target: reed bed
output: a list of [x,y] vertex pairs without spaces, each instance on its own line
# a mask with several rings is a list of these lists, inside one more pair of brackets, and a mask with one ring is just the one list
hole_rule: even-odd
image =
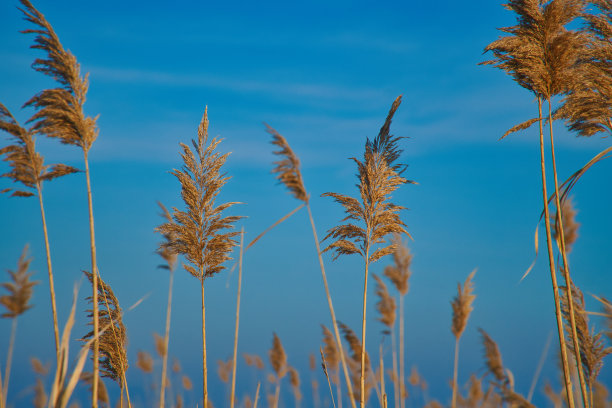
[[[39,91],[23,105],[34,112],[23,127],[4,104],[0,103],[0,130],[8,135],[8,142],[0,147],[0,155],[9,170],[1,176],[15,184],[0,191],[15,197],[38,196],[42,221],[50,299],[48,307],[55,346],[55,360],[47,366],[36,356],[31,356],[32,380],[27,392],[34,407],[79,407],[79,393],[87,392],[89,406],[143,407],[141,396],[130,397],[129,379],[144,378],[145,406],[266,407],[371,407],[530,408],[544,362],[550,360],[547,343],[528,393],[524,393],[512,370],[515,362],[502,360],[503,343],[496,344],[497,333],[479,329],[483,350],[480,372],[459,376],[459,346],[470,340],[476,307],[475,280],[492,271],[472,272],[457,287],[456,296],[434,294],[430,297],[451,303],[449,344],[454,341],[453,373],[442,374],[448,381],[448,392],[430,400],[426,380],[414,365],[407,379],[405,363],[421,352],[406,345],[413,334],[410,317],[428,310],[404,310],[413,268],[413,250],[404,239],[411,238],[403,214],[408,205],[398,193],[404,184],[417,184],[405,177],[407,165],[401,162],[405,138],[391,134],[391,124],[403,99],[395,98],[376,137],[363,139],[363,157],[350,159],[357,168],[356,196],[335,192],[324,193],[345,213],[320,241],[311,206],[314,200],[305,186],[300,159],[285,137],[266,124],[273,148],[272,176],[297,200],[299,205],[248,242],[243,216],[234,215],[236,202],[220,200],[231,177],[226,171],[229,154],[222,152],[221,137],[209,137],[208,106],[204,110],[195,138],[178,146],[182,167],[169,172],[179,181],[181,205],[168,209],[159,202],[163,223],[153,230],[163,237],[155,251],[164,261],[160,268],[169,272],[165,312],[155,317],[164,331],[150,329],[154,340],[150,352],[138,344],[130,348],[124,316],[140,303],[125,310],[120,307],[117,295],[100,275],[95,234],[89,154],[98,135],[97,118],[86,115],[84,107],[89,83],[74,55],[63,46],[50,23],[29,0],[21,0],[21,11],[30,27],[22,32],[35,35],[32,47],[46,56],[36,59],[31,68],[52,78],[56,87]],[[612,4],[606,0],[509,0],[505,7],[516,16],[516,25],[499,29],[504,35],[486,46],[485,53],[493,58],[482,63],[499,68],[535,97],[538,113],[508,130],[501,139],[517,131],[528,131],[537,123],[538,144],[544,225],[559,347],[561,387],[547,383],[538,390],[557,408],[606,408],[612,405],[606,385],[598,376],[612,351],[612,305],[603,294],[593,296],[600,311],[591,311],[570,267],[570,255],[580,237],[577,207],[570,193],[585,172],[610,155],[612,148],[605,149],[561,184],[552,124],[563,121],[569,130],[586,137],[612,132]],[[330,320],[319,322],[323,334],[317,344],[297,344],[303,355],[310,353],[310,398],[303,362],[294,357],[295,343],[282,344],[277,332],[290,339],[282,321],[276,321],[267,361],[252,351],[249,337],[238,343],[243,292],[252,296],[253,280],[243,282],[243,266],[248,264],[247,251],[296,213],[306,207],[321,276]],[[83,273],[93,288],[84,314],[90,327],[71,356],[70,346],[77,314],[77,289],[62,331],[56,294],[47,219],[43,199],[43,182],[81,171],[64,164],[47,165],[35,144],[39,134],[82,149],[85,171],[91,268]],[[187,340],[171,333],[173,303],[184,299],[173,293],[175,273],[179,266],[199,281],[202,355],[201,400],[200,387],[172,356]],[[6,309],[1,318],[12,319],[5,361],[0,360],[0,408],[22,405],[19,388],[10,382],[16,346],[17,318],[32,308],[33,274],[27,244],[7,282],[1,284],[0,304]],[[234,334],[209,328],[208,335],[233,346],[231,356],[210,355],[207,344],[205,281],[229,270],[232,258],[237,258],[236,309],[232,314],[213,301],[208,310],[216,318],[230,316]],[[338,319],[331,296],[359,298],[344,286],[332,287],[325,266],[327,255],[334,260],[344,255],[360,255],[363,261],[363,292],[360,309],[338,309],[344,322],[362,321],[359,334]],[[367,325],[368,283],[371,274],[375,281],[377,323]],[[252,306],[245,311],[248,324],[261,332],[269,317]],[[250,279],[261,279],[260,265],[245,268]],[[208,376],[210,359],[217,362],[218,379]],[[291,301],[274,305],[293,317]],[[302,287],[278,288],[275,292],[299,293]],[[378,329],[382,339],[375,347],[369,340]],[[132,289],[140,295],[140,285]]]

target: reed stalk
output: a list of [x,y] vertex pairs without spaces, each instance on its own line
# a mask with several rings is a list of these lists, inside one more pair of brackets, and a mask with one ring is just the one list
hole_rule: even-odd
[[547,182],[545,168],[544,137],[542,121],[542,98],[538,95],[537,101],[538,103],[538,116],[540,143],[540,162],[545,223],[547,248],[548,252],[549,268],[551,275],[551,279],[553,290],[553,294],[555,305],[555,312],[557,327],[557,331],[559,339],[565,386],[568,404],[569,408],[575,408],[572,385],[569,370],[569,365],[565,340],[559,293],[556,274],[552,242],[550,218],[548,203]]
[[236,310],[235,327],[234,346],[233,350],[232,371],[232,381],[230,399],[230,407],[234,408],[235,398],[236,372],[237,360],[238,338],[240,311],[241,288],[242,276],[243,250],[244,246],[244,228],[242,228],[240,235],[239,269],[237,296]]
[[3,390],[5,390],[3,397],[3,406],[6,406],[7,402],[8,394],[9,381],[11,369],[13,353],[17,327],[17,319],[15,316],[12,320],[10,336],[9,345],[7,353],[7,358],[6,362],[5,371],[4,382],[2,386]]
[[[557,209],[556,213],[557,233],[557,240],[562,258],[563,264],[562,270],[567,290],[566,295],[569,312],[570,331],[572,339],[572,343],[577,356],[580,356],[580,348],[577,331],[572,290],[570,275],[570,269],[567,257],[565,234],[562,217],[562,210],[557,173],[555,151],[553,133],[553,120],[551,99],[549,96],[548,101],[548,122],[550,133],[551,154],[553,175],[555,191],[555,202]],[[583,369],[579,358],[575,358],[582,400],[585,408],[589,408],[590,406]]]

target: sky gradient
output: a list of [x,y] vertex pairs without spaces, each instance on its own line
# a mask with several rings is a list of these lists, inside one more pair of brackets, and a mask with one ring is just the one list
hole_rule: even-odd
[[[517,390],[526,395],[546,340],[555,327],[551,285],[544,251],[527,279],[518,283],[534,256],[533,236],[541,208],[538,137],[535,128],[498,141],[506,129],[537,114],[535,99],[501,71],[481,66],[483,48],[500,35],[496,28],[514,24],[514,16],[495,1],[385,2],[375,6],[366,2],[235,2],[228,4],[188,1],[172,7],[163,2],[88,2],[47,0],[34,3],[52,24],[64,46],[74,53],[90,80],[86,112],[98,118],[100,134],[90,153],[99,269],[125,308],[147,295],[142,305],[124,315],[129,337],[130,389],[145,404],[146,380],[134,365],[138,350],[154,351],[152,332],[163,332],[168,276],[154,252],[161,238],[152,231],[161,221],[155,201],[181,208],[179,182],[168,172],[181,165],[178,144],[195,138],[204,107],[208,106],[211,136],[222,136],[220,152],[232,152],[224,169],[231,178],[218,200],[242,202],[230,212],[242,216],[247,241],[299,204],[270,175],[274,158],[263,121],[284,135],[300,159],[320,238],[343,217],[342,208],[320,194],[330,191],[355,196],[356,168],[350,157],[361,157],[366,137],[375,137],[395,97],[404,96],[390,129],[400,137],[407,177],[419,184],[400,187],[392,200],[410,209],[401,214],[414,240],[408,245],[414,254],[409,294],[406,298],[406,367],[416,366],[429,384],[429,396],[450,403],[454,338],[451,333],[451,302],[458,284],[476,267],[474,310],[461,343],[459,379],[463,384],[471,373],[485,374],[478,327],[485,329],[498,343],[505,363],[514,374]],[[310,406],[308,355],[317,352],[321,339],[320,324],[331,324],[306,211],[302,210],[270,233],[245,254],[239,351],[267,356],[274,330],[283,341],[290,363],[300,369],[306,402]],[[44,248],[37,199],[12,198],[0,196],[0,270],[13,269],[24,245],[29,241],[37,285],[33,300],[35,307],[20,318],[9,400],[17,406],[31,400],[32,373],[27,360],[32,355],[51,362],[53,353]],[[86,197],[83,173],[46,183],[44,192],[56,280],[60,323],[68,317],[74,283],[80,286],[75,339],[86,333],[85,298],[90,292],[79,271],[90,268]],[[612,297],[610,236],[612,217],[611,160],[593,167],[574,189],[580,233],[570,257],[575,282],[585,293],[588,311],[601,309],[590,294]],[[0,99],[23,124],[33,112],[19,109],[34,93],[55,84],[29,66],[42,53],[28,49],[34,37],[18,33],[30,27],[12,1],[2,1],[0,13]],[[194,406],[201,393],[199,282],[181,269],[176,272],[170,354],[178,358],[196,386],[188,403]],[[216,376],[216,360],[231,357],[237,274],[222,273],[206,282],[209,368],[213,402],[222,407],[227,393]],[[324,257],[337,317],[358,332],[361,325],[362,261],[356,256],[333,259]],[[559,176],[563,180],[610,144],[610,138],[579,138],[555,124]],[[40,137],[36,144],[48,163],[63,162],[83,169],[81,151]],[[543,382],[560,385],[554,341],[534,400],[544,407]],[[372,283],[368,311],[368,349],[374,353],[381,338]],[[256,385],[249,367],[240,365],[237,394],[253,393]],[[612,363],[608,360],[599,380],[612,385]],[[379,274],[391,260],[382,258],[371,270]],[[8,346],[7,336],[0,335],[0,356]],[[9,333],[10,321],[2,319],[0,333]],[[2,178],[0,189],[11,184]],[[293,404],[287,393],[284,406]],[[600,330],[604,322],[592,319]]]

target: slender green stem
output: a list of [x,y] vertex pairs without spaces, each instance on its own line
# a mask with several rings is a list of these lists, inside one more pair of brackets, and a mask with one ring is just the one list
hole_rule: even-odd
[[573,345],[575,352],[575,358],[583,404],[585,408],[589,408],[586,385],[580,357],[580,347],[578,339],[574,308],[569,262],[568,263],[562,216],[562,207],[560,201],[560,196],[558,179],[557,175],[553,131],[553,121],[552,114],[551,99],[548,97],[549,117],[549,122],[551,151],[555,191],[555,201],[557,209],[556,217],[558,228],[557,232],[560,252],[561,252],[563,263],[562,269],[566,286],[566,292]]
[[[364,284],[363,304],[362,323],[362,338],[361,361],[360,390],[360,408],[365,408],[365,377],[366,363],[365,359],[366,353],[366,320],[367,298],[368,268],[369,270],[369,246],[366,242],[365,261]],[[369,230],[367,235],[369,238]]]
[[44,236],[46,253],[47,265],[49,281],[50,293],[53,321],[55,345],[56,357],[57,364],[59,367],[59,336],[58,321],[56,305],[52,267],[47,227],[45,213],[43,204],[42,189],[40,182],[36,182],[36,187],[39,200]]
[[458,387],[458,367],[459,345],[459,337],[457,337],[455,343],[454,367],[453,374],[453,380],[452,397],[451,408],[456,408],[456,404]]
[[353,391],[351,381],[347,367],[345,356],[334,310],[326,276],[325,269],[322,257],[313,217],[309,203],[306,204],[308,212],[318,256],[321,271],[328,304],[329,307],[336,340],[336,344],[339,352],[348,392],[350,403],[351,401],[352,408],[357,408],[353,396]]
[[165,394],[167,370],[167,366],[169,350],[169,338],[171,318],[172,293],[173,283],[173,278],[174,270],[170,269],[167,309],[166,320],[164,343],[165,351],[165,355],[163,356],[162,367],[161,389],[160,396],[160,408],[164,408],[165,402]]
[[7,357],[5,372],[4,382],[2,387],[4,392],[2,403],[4,407],[6,407],[10,374],[12,361],[12,357],[14,348],[14,343],[16,334],[17,326],[17,318],[13,317],[12,321],[11,332]]
[[236,369],[237,365],[238,332],[239,332],[240,303],[241,295],[242,268],[243,260],[244,236],[244,227],[241,230],[240,242],[239,261],[239,274],[238,278],[237,301],[236,309],[235,328],[235,333],[233,354],[232,367],[232,380],[230,400],[230,408],[234,408],[235,400]]
[[92,280],[92,293],[93,315],[93,333],[94,339],[93,346],[93,374],[92,397],[92,408],[97,408],[98,404],[97,398],[98,392],[99,362],[99,329],[98,290],[98,272],[96,258],[96,249],[94,223],[93,209],[91,188],[90,173],[88,161],[88,155],[87,150],[83,149],[84,157],[87,188],[89,217],[90,237]]
[[544,146],[544,141],[542,119],[542,98],[538,96],[539,125],[540,141],[540,150],[542,185],[545,224],[548,255],[555,306],[557,329],[561,354],[566,392],[569,408],[575,408],[571,380],[569,370],[569,366],[563,326],[562,316],[560,306],[559,291],[557,282],[552,243],[549,208],[548,207],[548,196],[546,182]]

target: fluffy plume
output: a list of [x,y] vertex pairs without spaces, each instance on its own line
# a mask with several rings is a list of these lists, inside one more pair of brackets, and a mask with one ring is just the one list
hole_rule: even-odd
[[44,51],[47,55],[47,59],[37,58],[32,66],[36,70],[52,77],[63,87],[44,90],[29,100],[25,105],[36,107],[37,113],[29,120],[34,122],[33,130],[51,137],[59,138],[62,143],[80,146],[87,153],[97,137],[96,118],[87,117],[83,110],[88,88],[88,76],[81,77],[79,64],[74,56],[68,51],[64,49],[53,29],[49,23],[41,13],[33,7],[29,0],[20,0],[24,7],[20,9],[24,14],[26,20],[34,24],[38,28],[25,30],[22,33],[31,33],[36,35],[32,48]]
[[40,375],[45,376],[49,373],[50,364],[48,363],[44,365],[42,363],[39,359],[35,357],[31,357],[30,360],[30,364],[31,362],[32,369],[35,373]]
[[149,353],[145,351],[139,351],[137,355],[137,359],[136,366],[140,369],[145,373],[151,373],[153,370],[153,359]]
[[388,277],[402,296],[406,295],[409,289],[408,282],[411,275],[410,265],[413,257],[405,243],[404,243],[400,234],[393,234],[393,242],[395,249],[392,254],[394,261],[394,265],[385,266],[384,275]]
[[332,333],[329,329],[323,325],[321,325],[323,332],[323,341],[324,345],[323,350],[325,357],[326,362],[330,370],[338,370],[339,366],[340,358],[335,339]]
[[265,124],[268,132],[273,138],[271,143],[281,149],[273,152],[276,155],[281,157],[281,160],[274,162],[275,167],[272,171],[276,176],[280,183],[283,183],[295,198],[307,203],[309,199],[304,186],[300,170],[300,164],[299,160],[292,150],[285,138],[269,125]]
[[[561,212],[566,251],[567,253],[571,252],[572,246],[578,238],[578,229],[581,225],[576,222],[576,215],[577,211],[575,210],[571,197],[566,200],[562,200],[562,208]],[[553,232],[555,240],[559,241],[559,227],[556,213],[550,216],[553,227]]]
[[33,292],[33,287],[40,282],[30,280],[32,273],[28,271],[32,258],[28,258],[28,252],[29,246],[26,244],[18,261],[17,271],[7,270],[10,275],[11,281],[0,284],[0,286],[9,293],[0,297],[0,305],[2,305],[8,310],[1,316],[7,318],[16,318],[32,307],[29,302]]
[[1,190],[4,192],[12,191],[12,196],[28,197],[36,194],[35,188],[40,188],[43,181],[55,179],[64,175],[73,173],[78,171],[77,169],[63,164],[49,165],[44,165],[44,159],[35,149],[35,141],[33,131],[23,128],[4,105],[0,103],[0,128],[11,135],[10,141],[13,143],[0,149],[0,155],[3,155],[3,161],[7,162],[11,168],[9,172],[2,174],[1,177],[5,177],[21,184],[28,189],[24,190],[14,189],[10,189]]
[[164,337],[160,336],[158,333],[154,333],[154,340],[156,352],[159,356],[163,358],[167,353]]
[[300,389],[300,379],[298,371],[294,368],[290,366],[288,370],[290,382],[292,389],[293,394],[296,401],[300,401],[302,399],[302,395]]
[[[612,347],[605,347],[602,333],[595,333],[595,330],[589,328],[589,321],[585,309],[585,304],[583,295],[580,289],[571,282],[572,288],[571,290],[574,302],[576,327],[580,349],[580,361],[590,385],[594,383],[603,365],[603,358],[612,352]],[[560,287],[562,295],[561,298],[562,311],[566,321],[566,330],[569,334],[572,330],[567,324],[569,317],[569,309],[567,301],[567,287]],[[574,358],[578,359],[570,337],[568,335],[567,346],[574,356]]]
[[[123,380],[128,367],[126,351],[127,345],[127,336],[126,329],[122,320],[122,310],[114,293],[109,285],[99,278],[98,281],[98,306],[100,307],[98,327],[103,329],[108,328],[99,336],[100,358],[100,364],[102,376],[110,378],[118,383],[119,387],[123,387]],[[81,340],[85,341],[92,338],[94,334],[93,330],[85,335]],[[83,271],[91,284],[93,281],[93,277],[91,273],[87,271]],[[93,310],[88,310],[88,317],[93,320]],[[89,302],[92,303],[92,298],[88,297]],[[88,324],[93,326],[93,321]],[[93,348],[93,342],[90,347]]]
[[375,274],[372,274],[376,281],[376,293],[380,300],[376,303],[377,309],[380,314],[379,320],[390,329],[393,328],[395,322],[396,316],[396,306],[395,299],[390,295],[386,286],[382,280]]
[[227,362],[220,360],[217,361],[218,369],[217,371],[220,378],[222,382],[227,383],[229,380],[230,375],[232,370],[233,360],[229,359]]
[[467,278],[462,289],[460,282],[458,285],[458,293],[451,303],[453,311],[452,324],[451,330],[456,339],[460,338],[467,324],[468,319],[473,309],[472,304],[476,297],[473,293],[473,289],[474,289],[472,280],[477,270],[473,270]]
[[191,390],[193,387],[192,383],[190,379],[187,375],[183,375],[182,378],[182,385],[185,390]]
[[161,242],[160,250],[168,249],[173,253],[183,254],[191,265],[184,265],[186,270],[199,279],[212,276],[224,269],[223,263],[232,258],[228,255],[238,243],[233,239],[239,232],[222,232],[230,228],[242,217],[236,216],[222,217],[222,212],[237,203],[231,202],[215,206],[215,200],[222,187],[230,179],[219,172],[229,154],[221,155],[215,151],[220,141],[217,137],[208,142],[208,123],[206,110],[198,129],[198,140],[192,140],[194,152],[186,144],[180,143],[183,150],[181,154],[184,164],[182,169],[170,172],[180,181],[182,188],[182,197],[187,207],[186,211],[174,208],[173,221],[162,224],[157,230],[165,236],[174,237],[171,242]]
[[[350,374],[354,389],[353,397],[356,401],[360,401],[360,371],[361,361],[362,343],[350,327],[338,321],[338,325],[346,340],[352,353],[348,362]],[[369,372],[371,371],[371,367],[368,353],[366,351],[365,356],[365,371],[366,375],[365,388],[365,395],[364,400],[367,402],[374,384],[371,383]]]
[[[176,239],[175,233],[171,230],[161,234],[163,235],[164,242],[156,251],[159,256],[166,262],[166,265],[160,265],[159,268],[168,270],[173,271],[175,268],[177,260],[177,254],[170,250],[171,243]],[[173,221],[172,217],[169,211],[162,203],[158,201],[157,203],[160,208],[162,212],[160,214],[166,223],[172,223]],[[159,229],[155,231],[160,232]]]
[[276,378],[279,380],[283,378],[287,372],[287,357],[284,350],[281,342],[278,336],[273,332],[273,343],[272,347],[269,352],[269,357],[270,363],[276,375]]
[[[374,262],[384,256],[393,253],[395,247],[393,243],[370,252],[374,245],[382,243],[387,235],[393,233],[407,233],[398,213],[405,208],[394,204],[389,201],[391,194],[401,185],[410,182],[401,175],[406,165],[393,163],[398,159],[401,151],[396,145],[400,138],[389,135],[389,129],[393,115],[401,102],[401,96],[394,101],[386,120],[378,135],[373,141],[366,140],[363,162],[352,157],[358,168],[357,176],[359,181],[358,185],[361,201],[345,195],[334,193],[326,193],[322,195],[331,197],[343,206],[347,215],[341,222],[345,223],[330,229],[324,240],[331,239],[333,242],[325,248],[323,252],[333,250],[335,260],[339,255],[360,254],[363,258],[369,252],[367,263]],[[352,222],[362,222],[364,226],[358,226]]]
[[251,354],[243,353],[243,355],[245,362],[248,366],[254,366],[261,371],[264,367],[264,363],[261,357],[255,354]]
[[[98,401],[107,405],[109,404],[109,397],[107,389],[105,384],[99,377],[97,380],[98,387],[97,385],[97,399]],[[94,375],[90,372],[83,372],[80,377],[81,381],[90,386],[88,391],[93,392],[93,381]]]

